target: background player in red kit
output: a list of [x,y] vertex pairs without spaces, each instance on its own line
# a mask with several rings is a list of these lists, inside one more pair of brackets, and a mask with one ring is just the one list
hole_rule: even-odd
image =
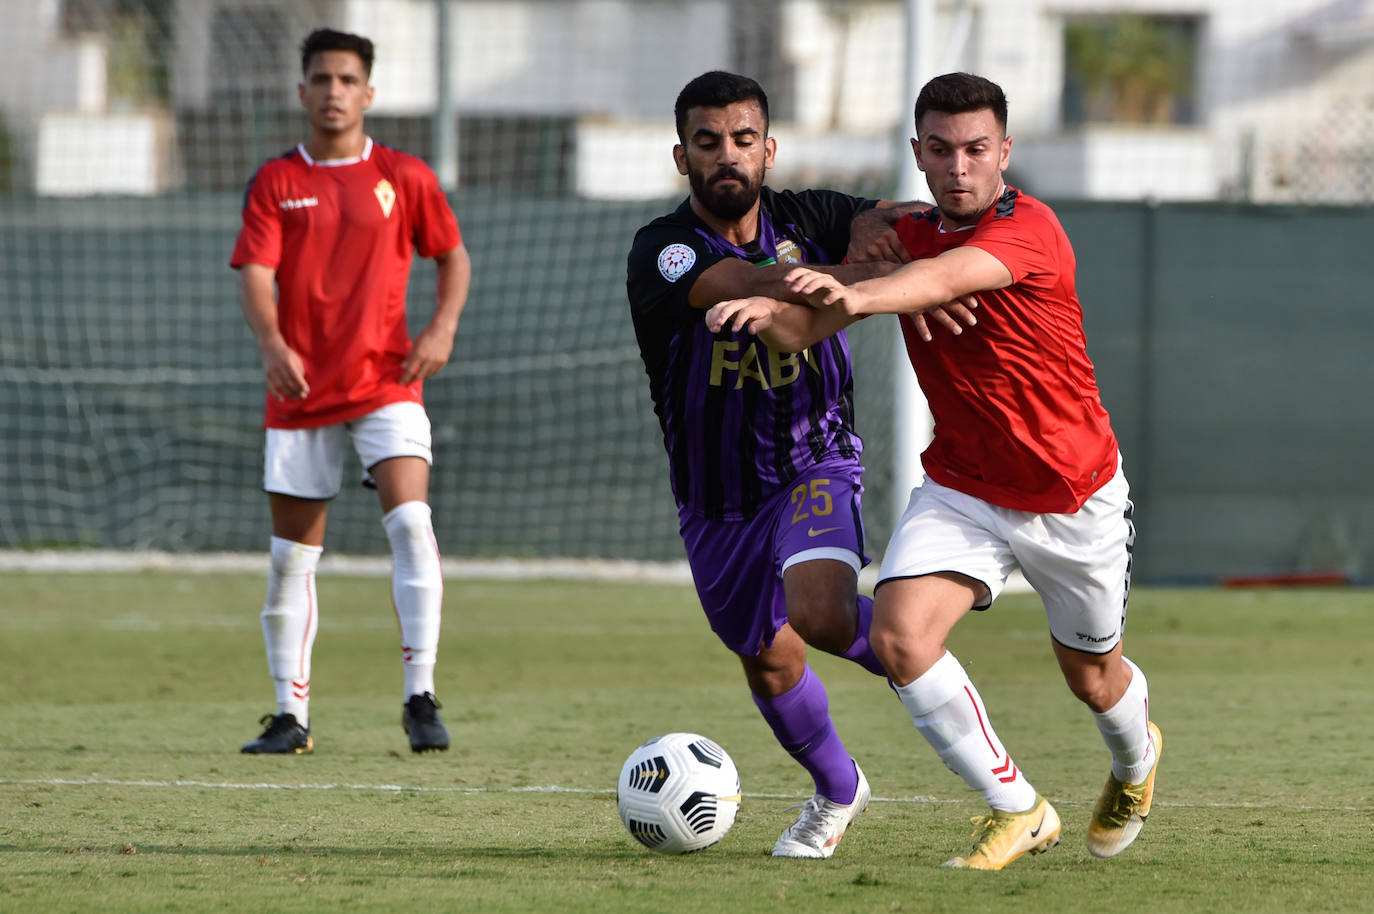
[[[267,388],[264,486],[271,506],[273,532],[267,595],[261,620],[278,706],[260,737],[242,747],[245,753],[303,753],[314,749],[309,725],[310,661],[318,621],[314,577],[324,540],[328,500],[340,492],[343,460],[350,440],[362,463],[365,483],[376,487],[394,560],[392,596],[400,627],[405,681],[402,720],[414,752],[448,748],[450,738],[438,715],[433,683],[442,605],[442,574],[427,501],[432,433],[422,402],[422,382],[447,364],[472,273],[456,220],[434,175],[421,160],[377,144],[363,132],[363,114],[372,101],[373,44],[362,36],[317,29],[301,46],[303,80],[297,91],[310,121],[309,141],[261,167],[250,183],[244,201],[243,224],[230,264],[240,272],[242,309],[262,352]],[[437,302],[431,321],[412,343],[405,322],[405,298],[412,258],[416,252],[438,264]]]
[[[938,208],[902,219],[895,227],[913,261],[885,276],[845,285],[829,275],[800,268],[789,274],[789,286],[817,310],[761,297],[724,302],[707,315],[709,326],[750,327],[771,343],[795,349],[823,330],[817,315],[899,313],[910,359],[935,419],[933,442],[922,456],[926,476],[898,523],[879,573],[870,641],[915,725],[949,767],[983,795],[993,810],[979,818],[973,852],[945,865],[997,870],[1026,853],[1038,853],[1058,843],[1062,825],[1052,806],[1034,790],[997,737],[976,688],[944,643],[953,626],[972,609],[988,609],[1017,564],[1042,598],[1057,659],[1072,692],[1090,708],[1113,758],[1111,774],[1087,826],[1087,845],[1095,856],[1115,856],[1135,839],[1150,809],[1162,735],[1149,718],[1145,674],[1121,653],[1135,527],[1120,455],[1088,358],[1074,282],[1075,258],[1066,235],[1049,207],[1003,183],[1013,141],[1006,133],[1006,99],[999,86],[971,74],[948,74],[928,82],[917,99],[915,153]],[[912,316],[938,302],[968,294],[979,298],[978,326],[957,336],[939,331],[923,343]]]

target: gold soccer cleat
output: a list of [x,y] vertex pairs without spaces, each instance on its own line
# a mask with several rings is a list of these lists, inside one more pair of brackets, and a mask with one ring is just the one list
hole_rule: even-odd
[[1110,776],[1094,807],[1087,834],[1088,849],[1095,857],[1113,857],[1128,847],[1135,839],[1143,826],[1151,808],[1155,778],[1162,749],[1162,733],[1154,723],[1150,722],[1148,727],[1155,754],[1154,764],[1144,782],[1139,784],[1123,783],[1114,776]]
[[1056,811],[1043,797],[1037,796],[1037,802],[1028,810],[1021,812],[1009,812],[994,810],[988,815],[973,817],[972,821],[979,828],[974,832],[975,842],[972,852],[966,857],[956,857],[944,862],[944,867],[998,870],[1027,853],[1038,854],[1060,843],[1061,821]]

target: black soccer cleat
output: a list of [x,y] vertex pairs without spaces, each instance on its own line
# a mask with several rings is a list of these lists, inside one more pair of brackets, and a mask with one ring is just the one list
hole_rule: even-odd
[[303,754],[313,752],[314,744],[309,729],[300,725],[295,716],[289,713],[263,715],[259,722],[266,725],[264,732],[255,740],[241,747],[241,752],[249,754]]
[[450,737],[437,712],[441,706],[433,693],[427,693],[411,695],[404,706],[401,719],[402,725],[408,735],[413,752],[419,753],[431,750],[446,751],[450,744]]

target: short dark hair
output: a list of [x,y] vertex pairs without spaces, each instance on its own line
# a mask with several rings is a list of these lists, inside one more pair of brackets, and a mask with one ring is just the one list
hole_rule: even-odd
[[680,92],[675,103],[676,130],[680,142],[686,143],[685,131],[689,110],[698,107],[722,108],[738,102],[757,101],[764,117],[764,129],[766,135],[769,119],[768,98],[759,83],[749,77],[718,70],[705,73],[691,80]]
[[313,31],[305,38],[300,47],[302,74],[308,73],[311,61],[315,55],[327,51],[352,51],[360,57],[365,74],[370,77],[375,51],[373,42],[367,38],[359,35],[324,28]]
[[990,109],[1005,135],[1007,122],[1007,102],[1003,90],[995,83],[983,77],[968,73],[956,72],[935,77],[925,84],[918,96],[915,106],[915,124],[919,136],[919,124],[926,113],[933,111],[949,114],[958,114],[986,109]]

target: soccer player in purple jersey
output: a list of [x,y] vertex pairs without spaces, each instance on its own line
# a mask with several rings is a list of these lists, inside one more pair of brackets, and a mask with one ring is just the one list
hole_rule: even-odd
[[[777,151],[769,126],[766,94],[753,79],[713,70],[689,82],[676,99],[677,144],[673,151],[678,171],[689,179],[690,196],[674,211],[639,230],[628,258],[627,290],[637,337],[669,459],[681,530],[699,597],[713,631],[741,660],[754,700],[781,745],[812,775],[816,792],[774,845],[773,856],[828,858],[871,795],[866,778],[841,741],[829,716],[827,691],[806,662],[806,644],[851,660],[878,676],[886,675],[867,642],[873,601],[857,592],[858,573],[865,561],[860,501],[862,443],[854,428],[850,353],[840,318],[818,311],[818,320],[836,319],[835,333],[801,354],[772,351],[750,334],[706,329],[704,311],[723,300],[761,294],[796,300],[782,280],[795,263],[832,272],[845,283],[887,274],[896,264],[884,260],[840,264],[847,254],[900,259],[890,224],[916,206],[862,199],[829,190],[775,191],[762,184]],[[929,315],[957,332],[972,315],[956,302]]]

